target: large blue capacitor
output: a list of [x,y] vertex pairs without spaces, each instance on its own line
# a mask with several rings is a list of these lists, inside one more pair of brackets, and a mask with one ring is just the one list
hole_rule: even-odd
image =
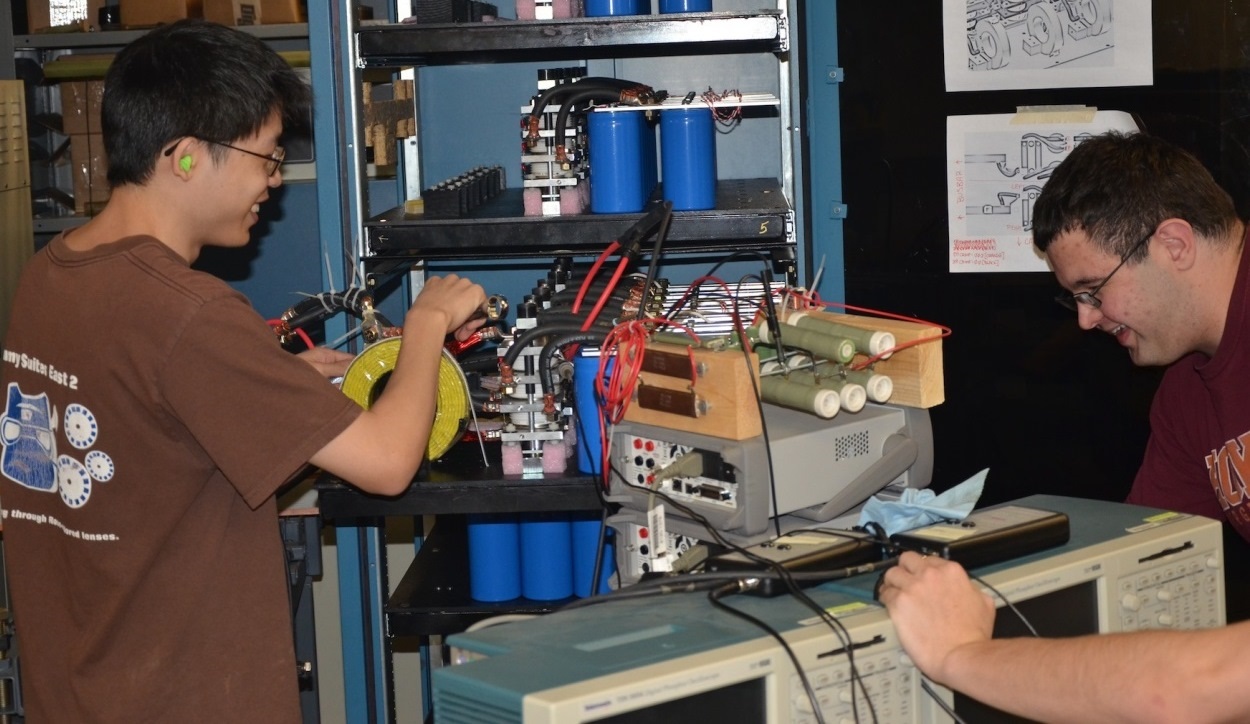
[[624,15],[646,15],[651,13],[651,0],[585,0],[584,11],[587,17],[617,16]]
[[711,108],[703,106],[665,109],[661,113],[661,158],[663,198],[672,202],[672,210],[702,210],[716,208],[716,177],[715,126]]
[[[614,530],[603,531],[603,522],[598,512],[575,512],[572,516],[574,595],[584,598],[593,595],[610,592],[610,580],[615,571],[614,546]],[[598,586],[592,586],[596,560],[599,564]],[[600,548],[600,532],[604,533],[603,544]]]
[[509,514],[476,514],[468,516],[469,589],[470,597],[477,601],[488,602],[507,601],[521,597],[521,568],[519,526],[517,516]]
[[655,176],[654,132],[642,112],[635,110],[610,110],[588,113],[591,212],[599,213],[631,213],[641,211],[649,198]]
[[541,601],[557,600],[572,597],[573,591],[572,523],[568,513],[560,512],[537,512],[521,514],[519,525],[521,560],[521,593],[527,599]]

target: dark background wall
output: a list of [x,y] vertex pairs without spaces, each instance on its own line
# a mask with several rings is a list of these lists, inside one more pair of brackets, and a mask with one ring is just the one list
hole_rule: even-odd
[[[1146,130],[1183,145],[1201,158],[1239,203],[1244,218],[1250,208],[1250,166],[1245,149],[1250,143],[1250,3],[1246,0],[1114,0],[1114,13],[1154,12],[1154,86],[949,93],[944,91],[941,2],[909,3],[905,19],[883,17],[878,4],[852,1],[838,3],[839,61],[845,72],[842,94],[843,174],[848,215],[845,225],[847,303],[886,309],[945,324],[954,330],[944,344],[946,402],[932,410],[936,450],[934,488],[944,489],[989,466],[984,503],[994,503],[1038,492],[1117,500],[1128,492],[1148,435],[1147,413],[1161,370],[1135,368],[1109,335],[1081,332],[1072,313],[1052,302],[1058,287],[1049,273],[951,274],[948,270],[946,119],[950,115],[1012,113],[1021,105],[1081,104],[1134,113]],[[1243,542],[1228,537],[1228,558],[1245,559]]]

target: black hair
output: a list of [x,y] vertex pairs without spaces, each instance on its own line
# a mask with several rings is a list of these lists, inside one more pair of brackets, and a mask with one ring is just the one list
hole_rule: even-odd
[[[274,111],[280,114],[287,129],[306,122],[312,94],[308,86],[280,55],[255,36],[211,22],[191,19],[178,21],[152,30],[126,46],[112,62],[106,76],[100,123],[108,162],[107,178],[111,187],[127,184],[141,185],[148,180],[162,151],[185,136],[227,144],[256,134]],[[217,158],[226,151],[220,147],[212,146]]]
[[1034,203],[1032,214],[1034,245],[1043,253],[1059,234],[1082,230],[1102,251],[1122,258],[1167,218],[1178,218],[1188,222],[1201,237],[1219,244],[1240,220],[1232,199],[1197,158],[1172,143],[1145,133],[1128,134],[1113,131],[1082,140],[1055,170]]

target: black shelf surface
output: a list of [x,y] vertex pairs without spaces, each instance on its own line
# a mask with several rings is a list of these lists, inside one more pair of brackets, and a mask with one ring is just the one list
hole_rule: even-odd
[[496,603],[474,601],[469,594],[469,570],[466,519],[462,516],[441,516],[431,530],[412,563],[384,607],[389,634],[393,636],[416,636],[445,635],[462,631],[479,620],[502,614],[549,614],[574,598],[556,601],[538,601],[522,598]]
[[357,55],[367,66],[380,67],[599,58],[640,57],[784,51],[789,47],[785,16],[777,9],[751,12],[720,12],[577,18],[568,19],[456,24],[391,24],[364,26],[357,31]]
[[[379,215],[364,224],[369,253],[375,258],[446,259],[522,257],[563,252],[597,253],[642,217],[643,213],[619,214],[590,214],[551,217],[523,216],[522,191],[516,187],[474,209],[469,216],[447,219],[406,218],[401,206]],[[747,249],[766,250],[788,245],[787,224],[791,210],[777,179],[743,179],[717,181],[717,208],[705,211],[674,211],[663,249],[672,252],[721,252]]]
[[602,505],[594,477],[571,470],[565,475],[544,474],[532,477],[518,474],[504,475],[500,465],[499,444],[487,445],[489,465],[483,465],[478,447],[473,443],[460,443],[442,459],[424,466],[407,490],[398,496],[388,497],[364,493],[329,474],[322,474],[317,480],[318,507],[323,518],[331,522],[351,519],[442,514],[535,512],[549,510],[600,510]]

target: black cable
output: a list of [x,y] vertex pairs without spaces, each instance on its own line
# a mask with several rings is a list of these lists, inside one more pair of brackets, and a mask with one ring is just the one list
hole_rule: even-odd
[[656,238],[650,258],[640,301],[640,317],[646,317],[653,285],[656,277],[663,244],[667,238],[668,230],[673,214],[671,201],[667,200],[663,202],[664,215],[656,234]]
[[[575,314],[570,311],[564,311],[571,308],[562,306],[554,311],[546,310],[539,313],[537,318],[540,326],[551,325],[573,325],[579,328],[585,326],[586,314]],[[629,297],[613,294],[609,301],[617,303],[605,305],[605,310],[611,310],[610,313],[613,318],[620,316],[620,310]],[[614,323],[606,321],[598,321],[591,326],[601,328],[606,332],[611,329]]]
[[561,349],[571,344],[592,343],[602,344],[605,337],[604,332],[592,330],[584,332],[580,330],[576,332],[552,335],[541,349],[538,360],[538,366],[536,373],[540,379],[541,387],[544,397],[554,391],[554,384],[551,379],[550,370],[552,360]]
[[[769,476],[769,488],[773,511],[780,511],[776,487],[776,478],[774,465],[771,453],[771,445],[758,381],[754,375],[748,375],[752,385],[756,407],[759,418]],[[750,347],[736,303],[731,306],[731,315],[736,331],[740,338],[740,346],[749,371],[752,366]],[[779,521],[780,513],[773,517],[776,535],[780,537],[781,533]],[[767,287],[765,291],[766,296],[770,296]]]
[[957,712],[943,701],[941,697],[929,684],[927,680],[922,676],[920,679],[921,688],[947,715],[951,717],[956,724],[966,724],[965,720],[961,718]]
[[573,91],[563,97],[553,125],[554,139],[557,148],[566,148],[566,142],[565,133],[568,119],[577,104],[585,102],[599,101],[616,102],[621,100],[622,91],[615,89],[592,88],[578,89],[578,84],[574,84]]
[[969,572],[968,574],[970,579],[975,581],[988,589],[998,598],[1003,601],[1006,607],[1011,610],[1030,632],[1033,637],[1040,637],[1040,634],[1032,624],[1014,604],[1007,597],[983,579]]
[[[846,653],[848,667],[853,688],[857,683],[868,702],[875,722],[876,714],[865,685],[854,662],[854,642],[846,628],[835,618],[803,592],[797,582],[800,575],[785,569],[779,563],[756,555],[745,548],[735,545],[723,537],[705,517],[662,492],[634,484],[612,465],[608,468],[628,487],[641,490],[658,497],[704,527],[717,542],[765,568],[773,571],[773,575],[784,583],[791,595],[818,615],[834,633]],[[893,565],[895,561],[884,561],[844,570],[855,570],[851,575],[859,575]],[[853,697],[851,702],[854,715],[858,722],[858,700]],[[809,578],[824,581],[831,579],[826,572]],[[759,578],[759,574],[750,577]]]
[[605,89],[625,90],[644,85],[635,81],[606,77],[589,76],[579,79],[573,82],[558,84],[545,90],[536,98],[531,111],[531,116],[541,115],[552,100],[565,95],[579,87],[597,87]]
[[522,351],[539,338],[560,334],[582,333],[581,325],[571,324],[554,324],[552,325],[540,325],[523,331],[515,337],[512,345],[505,353],[503,360],[509,367],[514,366]]
[[[876,713],[864,683],[854,663],[853,641],[845,627],[801,590],[793,573],[786,570],[776,562],[756,555],[745,549],[730,542],[722,536],[706,518],[660,491],[636,485],[630,481],[613,466],[609,466],[609,470],[616,475],[626,486],[645,491],[649,494],[657,496],[705,528],[718,543],[763,566],[774,570],[793,596],[816,613],[836,635],[846,651],[847,661],[853,688],[857,683],[869,705],[874,721],[876,721]],[[774,496],[774,510],[778,510],[776,502],[775,476],[763,413],[762,403],[759,399],[759,392],[757,387],[755,393],[764,433],[770,476],[770,488]],[[750,354],[746,351],[745,336],[735,305],[732,313],[735,320],[735,327],[744,338],[744,354]],[[852,710],[858,722],[858,700],[852,697]],[[774,521],[775,529],[780,537],[779,521],[775,516]]]
[[[764,569],[771,569],[776,577],[783,581],[796,599],[815,612],[830,628],[841,642],[846,653],[853,687],[857,683],[867,702],[874,721],[876,721],[876,713],[865,684],[855,665],[853,652],[854,642],[845,626],[802,591],[797,582],[799,578],[775,562],[762,558],[741,547],[731,543],[714,528],[706,518],[660,491],[636,485],[630,481],[609,461],[607,468],[610,475],[614,474],[626,487],[638,489],[650,495],[657,496],[692,520],[703,526],[718,543],[761,565]],[[851,575],[857,575],[893,564],[892,560],[870,564],[845,571]],[[732,308],[736,331],[743,337],[744,354],[748,354],[748,346],[735,303]],[[656,594],[647,589],[639,588],[642,584],[636,584],[627,588],[630,598]],[[732,590],[725,587],[722,596],[742,589],[741,574],[736,574]],[[673,580],[662,577],[656,587],[661,591],[672,590]],[[787,647],[799,675],[806,682],[805,675],[797,659]],[[858,722],[858,699],[852,696],[852,707],[855,718]],[[597,603],[596,596],[577,602],[579,606]],[[685,582],[682,586],[693,586],[699,583],[689,581],[689,575],[677,577]],[[759,403],[759,393],[756,387],[756,397],[762,422],[763,416],[762,403]],[[817,573],[819,580],[830,580],[827,572]],[[769,455],[770,478],[775,479],[775,472]],[[617,600],[613,595],[597,597],[601,600]],[[602,490],[610,490],[609,481],[605,480],[602,486]],[[780,535],[779,521],[773,519],[779,537]],[[729,606],[724,607],[732,613],[741,613]],[[775,485],[773,484],[774,506],[776,511]],[[814,698],[815,710],[819,713],[819,705]],[[771,296],[771,289],[766,288],[765,293]]]
[[604,560],[604,551],[606,547],[607,537],[607,527],[608,509],[606,506],[601,508],[600,521],[600,525],[595,558],[592,568],[592,572],[591,582],[588,595],[593,596],[598,592],[600,579],[602,575]]
[[742,589],[736,583],[726,585],[709,592],[707,597],[714,607],[740,618],[754,625],[767,633],[779,643],[793,664],[796,673],[812,705],[813,714],[818,724],[824,724],[825,720],[820,702],[796,654],[779,632],[764,621],[724,603],[721,599],[725,595],[738,592]]

